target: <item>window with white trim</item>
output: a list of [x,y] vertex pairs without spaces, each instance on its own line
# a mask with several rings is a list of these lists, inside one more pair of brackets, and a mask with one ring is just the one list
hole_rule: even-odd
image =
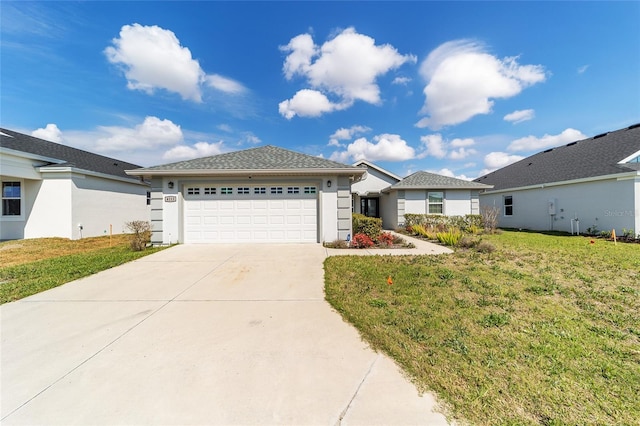
[[513,197],[511,196],[504,196],[503,200],[504,210],[504,216],[512,216],[513,214]]
[[220,192],[221,195],[229,195],[233,194],[233,188],[229,187],[221,187]]
[[200,193],[200,188],[198,187],[188,187],[187,190],[187,195],[199,195]]
[[289,194],[299,194],[300,192],[300,188],[298,187],[288,187],[287,192]]
[[216,193],[216,188],[214,187],[205,187],[204,190],[204,195],[215,195]]
[[444,192],[428,192],[427,203],[427,214],[443,214],[444,212],[443,206],[444,206]]
[[11,181],[6,182],[2,182],[2,216],[21,216],[22,197],[21,182]]
[[266,188],[264,187],[255,187],[254,190],[254,194],[266,194]]
[[304,193],[307,194],[316,194],[317,192],[317,188],[314,186],[308,186],[304,187]]
[[283,192],[283,188],[281,187],[271,187],[270,189],[270,193],[273,194],[282,194]]
[[248,187],[238,187],[237,190],[237,194],[250,194],[250,188]]

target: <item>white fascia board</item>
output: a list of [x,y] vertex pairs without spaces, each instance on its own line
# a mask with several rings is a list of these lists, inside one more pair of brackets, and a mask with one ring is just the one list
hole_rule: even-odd
[[583,183],[595,182],[597,181],[614,179],[618,181],[633,179],[640,177],[640,171],[633,171],[633,172],[605,175],[593,177],[577,179],[572,180],[538,184],[520,187],[516,187],[497,190],[487,190],[482,194],[495,194],[534,189],[540,189],[550,187],[562,186]]
[[627,157],[619,162],[617,163],[620,164],[624,164],[630,161],[635,158],[640,156],[640,150],[636,152]]
[[123,182],[134,184],[147,185],[149,184],[139,179],[121,177],[97,172],[80,169],[73,167],[63,166],[59,167],[53,166],[44,166],[37,169],[43,174],[52,173],[72,173],[85,175]]
[[0,147],[0,153],[4,153],[32,160],[41,161],[49,163],[55,163],[59,164],[67,161],[61,160],[56,158],[43,156],[19,150],[9,149],[11,148]]
[[350,175],[354,177],[359,177],[366,173],[365,169],[324,168],[314,169],[310,168],[308,169],[271,169],[267,170],[261,169],[240,169],[218,170],[205,169],[185,170],[126,170],[125,173],[132,176],[142,176],[146,177],[157,176],[191,176],[214,177],[239,176],[303,176]]

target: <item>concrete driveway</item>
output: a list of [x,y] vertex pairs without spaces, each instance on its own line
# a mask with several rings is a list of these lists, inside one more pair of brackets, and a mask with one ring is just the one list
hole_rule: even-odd
[[421,396],[390,359],[371,350],[358,335],[324,300],[322,263],[328,252],[319,245],[185,245],[177,246],[139,260],[1,307],[1,424],[162,425],[219,425],[290,424],[300,425],[447,424],[444,416],[434,411],[435,402],[431,394]]

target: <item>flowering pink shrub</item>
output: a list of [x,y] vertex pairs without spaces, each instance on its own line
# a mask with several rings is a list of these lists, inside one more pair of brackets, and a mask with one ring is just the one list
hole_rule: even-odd
[[380,246],[389,247],[393,245],[394,239],[393,235],[391,233],[387,232],[382,232],[378,238],[378,242]]
[[351,243],[353,247],[360,248],[368,248],[373,246],[374,244],[373,240],[370,237],[363,233],[358,233],[353,236],[352,243]]

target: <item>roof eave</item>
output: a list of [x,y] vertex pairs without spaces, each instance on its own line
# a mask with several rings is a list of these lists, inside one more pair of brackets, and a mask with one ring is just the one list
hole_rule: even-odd
[[92,171],[69,166],[48,166],[36,167],[40,173],[74,173],[91,176],[128,183],[133,184],[147,185],[149,184],[139,179],[123,177],[109,174]]
[[640,171],[631,171],[628,172],[583,178],[564,181],[542,183],[519,187],[513,187],[494,190],[485,192],[484,194],[495,194],[516,191],[536,189],[541,189],[547,187],[563,186],[572,184],[594,182],[594,181],[614,179],[619,180],[626,180],[640,177]]
[[165,169],[156,170],[142,169],[126,170],[125,173],[131,176],[142,176],[146,177],[157,176],[203,176],[216,177],[239,176],[306,176],[329,175],[343,175],[359,177],[366,173],[365,169],[351,168],[315,168],[293,169],[203,169],[181,170],[171,170]]

